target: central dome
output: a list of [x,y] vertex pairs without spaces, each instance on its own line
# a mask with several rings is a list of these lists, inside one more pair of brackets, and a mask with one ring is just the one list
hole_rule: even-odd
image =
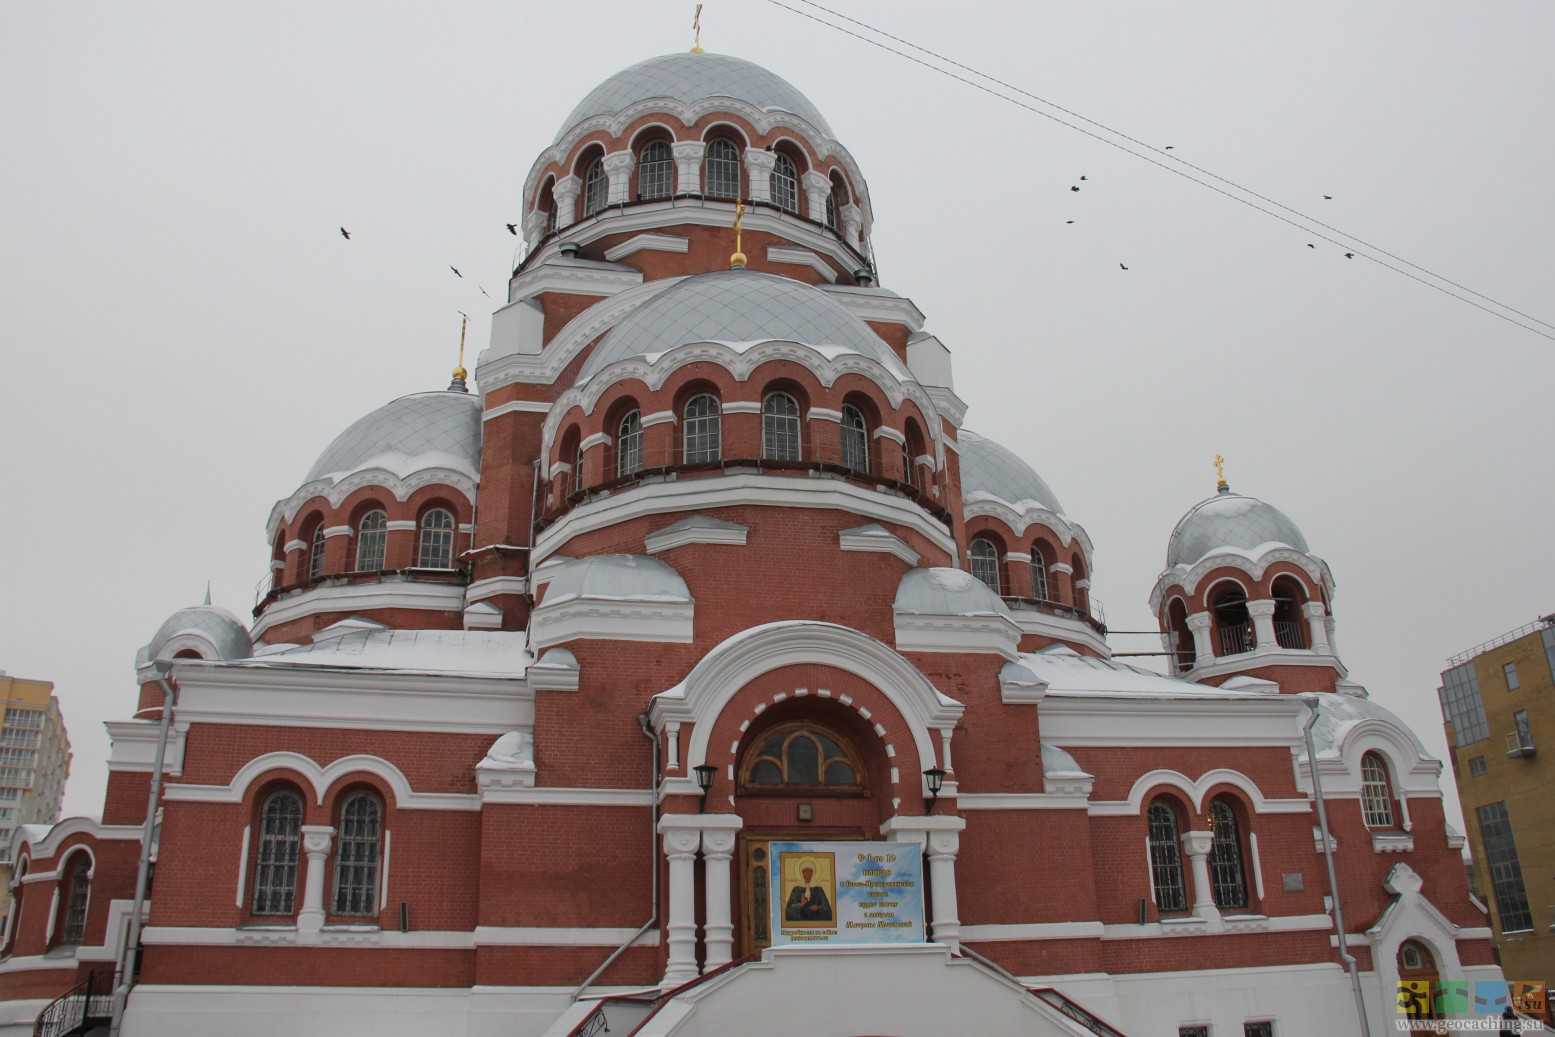
[[1167,568],[1181,564],[1190,566],[1217,550],[1229,548],[1247,552],[1272,544],[1283,545],[1304,553],[1309,553],[1307,542],[1297,525],[1280,510],[1259,499],[1224,491],[1195,505],[1178,523],[1168,541]]
[[308,472],[304,484],[327,478],[336,483],[350,474],[370,468],[383,468],[402,478],[413,472],[432,467],[450,468],[477,479],[480,473],[481,407],[478,396],[454,391],[439,391],[414,394],[397,399],[356,421],[332,441]]
[[761,272],[732,270],[688,277],[630,313],[605,336],[584,364],[579,380],[583,382],[616,361],[638,356],[655,357],[681,345],[698,342],[720,342],[737,348],[771,340],[792,341],[819,348],[857,353],[877,361],[902,382],[912,377],[888,344],[826,293],[800,281]]
[[587,94],[568,116],[557,135],[559,141],[569,130],[592,117],[613,115],[643,100],[666,98],[687,106],[714,97],[732,98],[768,112],[787,112],[802,118],[830,138],[832,131],[815,106],[794,86],[776,74],[749,61],[726,55],[682,52],[646,59],[611,76]]
[[1059,515],[1064,514],[1062,506],[1054,493],[1045,481],[1034,469],[1011,450],[966,428],[959,432],[961,482],[964,502],[970,503],[979,495],[996,498],[1020,509],[1025,502],[1033,502],[1042,508]]

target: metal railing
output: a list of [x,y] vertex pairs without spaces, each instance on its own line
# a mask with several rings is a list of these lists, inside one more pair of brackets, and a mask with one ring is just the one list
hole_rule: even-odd
[[460,583],[468,579],[468,567],[462,564],[453,569],[437,569],[416,567],[335,573],[328,573],[295,584],[274,586],[257,602],[252,611],[256,617],[271,603],[281,596],[319,586],[339,586],[378,582],[402,582],[406,581],[425,582]]
[[92,1026],[107,1021],[111,1014],[111,994],[106,981],[96,980],[90,973],[86,980],[69,989],[44,1007],[35,1021],[33,1033],[35,1037],[73,1037],[84,1032]]
[[1514,730],[1505,735],[1505,755],[1510,758],[1521,758],[1535,755],[1536,749],[1531,733]]
[[1274,619],[1275,640],[1279,647],[1289,649],[1307,649],[1304,624],[1298,621],[1290,620]]
[[1251,622],[1230,626],[1220,626],[1216,628],[1216,637],[1220,656],[1240,654],[1252,651],[1256,645],[1256,638],[1254,628]]
[[1002,599],[1009,608],[1016,611],[1037,611],[1062,618],[1081,620],[1103,636],[1107,635],[1107,629],[1103,615],[1097,615],[1100,603],[1094,598],[1090,599],[1091,612],[1085,612],[1076,605],[1068,604],[1055,600],[1003,595]]
[[1555,614],[1551,614],[1504,633],[1482,643],[1458,653],[1448,658],[1447,663],[1449,668],[1462,664],[1492,649],[1519,639],[1555,623]]
[[1078,1023],[1099,1037],[1126,1037],[1123,1033],[1110,1025],[1054,988],[1029,988],[1034,996],[1053,1007],[1066,1017]]

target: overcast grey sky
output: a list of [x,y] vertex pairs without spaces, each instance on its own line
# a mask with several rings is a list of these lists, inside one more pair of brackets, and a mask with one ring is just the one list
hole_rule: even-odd
[[[198,601],[209,578],[216,602],[245,615],[266,565],[263,522],[336,432],[393,396],[446,385],[461,307],[476,315],[475,342],[484,343],[490,308],[474,285],[502,296],[523,175],[572,105],[597,82],[630,62],[688,46],[690,3],[282,3],[253,6],[183,2],[5,4],[1,9],[0,310],[6,373],[0,381],[0,669],[56,681],[77,753],[66,814],[101,810],[106,742],[100,723],[133,709],[132,655],[171,610]],[[764,63],[808,93],[858,160],[871,186],[883,283],[915,300],[954,353],[969,424],[1030,459],[1096,541],[1096,590],[1117,629],[1153,627],[1146,600],[1175,519],[1213,488],[1212,455],[1226,454],[1232,486],[1286,509],[1336,572],[1339,645],[1354,676],[1445,753],[1434,691],[1444,656],[1551,610],[1555,345],[1407,281],[1143,163],[757,0],[713,0],[704,13],[706,47]],[[1549,320],[1555,320],[1555,134],[1547,42],[1555,37],[1555,6],[1543,0],[1256,3],[960,4],[835,0],[837,5],[1245,183]]]

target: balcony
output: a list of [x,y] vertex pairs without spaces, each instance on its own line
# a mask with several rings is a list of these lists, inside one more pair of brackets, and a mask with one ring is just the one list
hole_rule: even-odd
[[1305,625],[1299,621],[1275,618],[1273,622],[1276,641],[1279,647],[1286,649],[1303,650],[1308,648]]
[[401,569],[390,569],[326,574],[291,585],[273,585],[269,577],[262,579],[256,589],[257,601],[251,613],[257,618],[272,604],[280,599],[317,588],[354,586],[364,584],[406,582],[463,584],[469,580],[466,568],[440,569],[410,567]]
[[1506,756],[1510,758],[1522,758],[1533,757],[1537,751],[1530,732],[1515,730],[1506,734],[1505,738]]
[[1091,599],[1091,611],[1088,613],[1074,606],[1047,599],[1029,598],[1005,595],[1001,598],[1012,611],[1038,611],[1061,618],[1083,621],[1101,636],[1105,637],[1107,633],[1104,610],[1095,598]]

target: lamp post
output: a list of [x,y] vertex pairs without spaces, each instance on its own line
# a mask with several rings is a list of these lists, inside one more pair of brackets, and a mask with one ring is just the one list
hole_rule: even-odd
[[698,813],[705,813],[708,794],[714,782],[717,767],[710,764],[702,764],[693,768],[696,776],[696,781],[701,793],[701,801]]
[[931,797],[926,813],[932,814],[942,787],[947,772],[942,768],[934,767],[923,771]]

